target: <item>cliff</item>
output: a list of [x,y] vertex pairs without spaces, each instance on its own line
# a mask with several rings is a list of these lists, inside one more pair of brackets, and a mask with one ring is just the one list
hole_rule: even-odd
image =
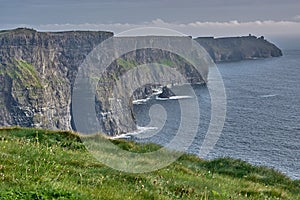
[[234,37],[219,38],[207,37],[199,37],[195,39],[198,43],[202,45],[210,55],[212,59],[216,62],[220,62],[239,61],[243,60],[263,58],[276,57],[282,56],[281,50],[273,44],[265,40],[263,36],[258,38],[255,36],[248,35],[250,36]]
[[104,40],[114,35],[110,32],[69,32],[47,33],[41,33],[28,29],[18,29],[10,31],[1,31],[0,36],[0,126],[18,125],[28,127],[37,127],[68,130],[72,128],[71,121],[71,109],[70,111],[72,84],[76,76],[78,67],[88,53],[97,45]]
[[[73,123],[72,104],[72,93],[74,83],[79,67],[91,51],[104,40],[113,36],[112,32],[92,32],[78,31],[51,33],[43,33],[28,29],[15,29],[17,30],[5,31],[0,32],[0,126],[19,125],[25,127],[38,127],[42,128],[67,130],[76,129],[76,124]],[[157,49],[144,49],[135,51],[122,56],[110,65],[106,73],[99,80],[99,84],[95,98],[96,103],[95,107],[97,116],[104,132],[110,135],[114,135],[135,130],[136,126],[132,106],[132,100],[138,98],[144,97],[152,94],[152,88],[156,85],[144,85],[145,82],[149,82],[163,73],[163,69],[159,65],[171,65],[186,76],[189,82],[197,82],[204,83],[208,72],[206,71],[203,78],[189,63],[184,61],[177,55]],[[118,96],[123,95],[123,97],[118,105],[110,103],[109,99],[118,98],[113,94],[113,84],[126,72],[135,66],[149,62],[154,62],[158,63],[158,67],[151,74],[145,75],[138,74],[137,79],[130,84],[143,86],[139,88],[129,88],[133,93],[133,97],[125,96],[125,92],[118,91]],[[164,84],[179,83],[184,83],[175,75],[170,77]],[[151,57],[146,56],[150,51]]]
[[[79,67],[91,51],[102,42],[107,39],[113,37],[113,33],[107,32],[74,31],[51,33],[44,33],[29,29],[16,29],[8,31],[0,31],[0,126],[6,126],[17,125],[25,127],[37,127],[51,129],[76,130],[76,126],[73,122],[72,105],[72,94],[74,83]],[[106,72],[99,80],[95,98],[95,108],[98,119],[104,132],[110,135],[114,135],[135,130],[136,126],[132,105],[132,99],[143,98],[152,94],[152,88],[157,86],[152,84],[144,84],[167,72],[161,65],[174,67],[178,71],[191,83],[205,83],[207,79],[207,70],[200,74],[188,62],[177,55],[166,51],[155,49],[141,49],[129,53],[120,57],[111,64]],[[215,61],[226,61],[248,59],[259,57],[281,56],[281,51],[276,47],[262,38],[250,37],[243,37],[239,38],[224,38],[220,39],[206,38],[200,38],[196,39],[208,52]],[[113,92],[113,85],[126,72],[136,66],[150,62],[157,62],[157,67],[149,74],[133,74],[136,79],[128,82],[129,88],[133,92],[133,96],[128,96],[118,88]],[[169,77],[165,81],[163,85],[184,83],[182,79],[175,74],[168,73]],[[113,105],[108,99],[119,99],[122,95],[121,102]],[[143,87],[135,88],[137,84]]]

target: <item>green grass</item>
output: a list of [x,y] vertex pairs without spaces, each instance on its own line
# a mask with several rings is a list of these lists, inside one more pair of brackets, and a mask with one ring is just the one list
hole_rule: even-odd
[[[175,162],[167,167],[150,173],[136,174],[124,173],[110,168],[98,162],[88,152],[77,134],[64,131],[51,131],[35,129],[16,128],[0,129],[0,199],[294,199],[300,199],[300,181],[293,181],[276,171],[263,167],[256,167],[240,160],[225,158],[209,161],[204,161],[193,155],[184,154]],[[141,144],[120,140],[114,140],[113,143],[123,149],[135,152],[147,152],[159,149],[159,145],[151,144]]]
[[117,64],[122,67],[126,70],[132,69],[133,68],[139,65],[137,63],[135,60],[126,60],[122,58],[118,58],[117,60]]
[[38,77],[37,72],[34,66],[22,60],[13,59],[12,64],[8,65],[5,68],[4,66],[0,64],[0,74],[6,74],[13,79],[18,86],[21,87],[26,86],[24,87],[29,87],[42,88],[42,85]]
[[173,67],[177,66],[176,63],[175,63],[169,59],[164,59],[160,60],[157,62],[166,66]]

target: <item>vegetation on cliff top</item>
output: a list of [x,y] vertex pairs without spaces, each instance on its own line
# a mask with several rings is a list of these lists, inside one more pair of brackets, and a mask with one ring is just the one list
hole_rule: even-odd
[[[228,158],[223,158],[211,161],[204,161],[193,155],[184,154],[175,162],[169,166],[154,172],[141,174],[130,174],[114,170],[98,162],[88,153],[77,134],[64,131],[51,131],[35,129],[8,128],[0,130],[0,199],[179,199],[183,198],[196,199],[300,199],[300,181],[294,181],[275,171],[264,167],[255,167],[245,162]],[[123,149],[138,152],[152,151],[160,147],[153,144],[137,144],[133,142],[118,140],[111,141]]]

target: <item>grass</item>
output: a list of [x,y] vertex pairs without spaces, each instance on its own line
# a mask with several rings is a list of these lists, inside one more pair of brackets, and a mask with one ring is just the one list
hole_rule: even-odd
[[13,64],[11,64],[5,67],[2,65],[0,65],[0,74],[6,74],[14,80],[15,80],[15,83],[21,87],[23,86],[28,87],[42,88],[42,86],[37,74],[37,72],[33,65],[30,64],[25,61],[21,60],[13,59]]
[[126,70],[129,70],[139,65],[137,63],[135,60],[126,60],[122,58],[118,58],[117,60],[117,64],[122,67]]
[[[175,63],[169,59],[162,59],[157,62],[166,66],[173,67],[177,66],[176,63]],[[182,63],[184,63],[183,61]]]
[[[34,129],[15,128],[4,128],[0,130],[0,199],[294,199],[300,199],[300,181],[294,181],[274,170],[263,167],[256,167],[242,161],[228,158],[222,158],[211,161],[204,161],[193,155],[184,154],[175,162],[167,167],[150,173],[132,174],[114,170],[98,162],[87,150],[76,133],[61,131],[53,131]],[[151,144],[137,144],[133,142],[118,140],[112,140],[114,144],[125,150],[136,152],[149,152],[159,149],[159,145]]]

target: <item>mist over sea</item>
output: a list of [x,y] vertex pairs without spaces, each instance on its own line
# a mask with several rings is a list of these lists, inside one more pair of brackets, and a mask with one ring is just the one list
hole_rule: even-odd
[[[231,157],[241,159],[256,165],[262,165],[277,169],[294,179],[300,179],[300,50],[284,51],[284,56],[277,58],[262,59],[218,64],[218,68],[223,78],[227,97],[227,114],[225,124],[221,136],[214,148],[204,159],[211,159],[221,157]],[[158,118],[167,114],[167,119],[163,127],[158,129],[154,127],[143,128],[142,135],[147,138],[139,138],[134,134],[133,139],[140,142],[154,142],[162,145],[166,144],[173,139],[177,132],[180,122],[180,113],[179,101],[188,101],[191,99],[183,98],[168,100],[162,100],[152,97],[149,101],[135,105],[134,109],[139,127],[145,127],[150,123],[149,110],[152,105],[158,104],[164,107],[164,109],[158,109],[156,115]],[[197,135],[192,144],[187,151],[190,153],[198,154],[199,150],[207,131],[210,118],[210,98],[207,87],[198,85],[194,87],[200,106],[200,123]],[[184,86],[172,88],[184,95]],[[148,133],[154,131],[159,132],[151,137],[146,137]]]

